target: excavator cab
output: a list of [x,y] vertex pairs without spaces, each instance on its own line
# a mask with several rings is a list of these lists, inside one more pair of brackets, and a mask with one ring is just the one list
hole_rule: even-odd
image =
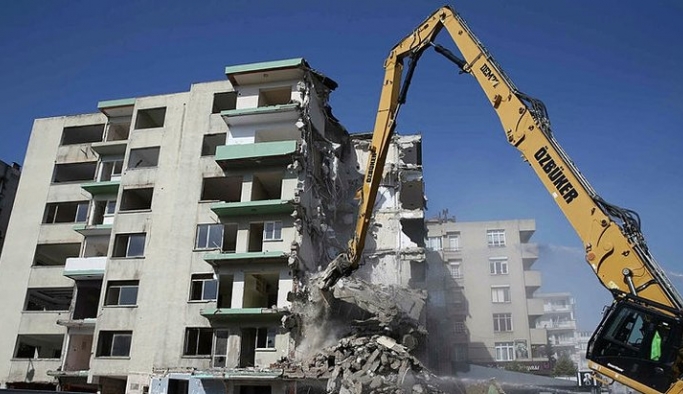
[[683,324],[681,317],[675,313],[669,314],[626,297],[616,299],[605,314],[600,325],[588,343],[586,358],[617,373],[661,392],[666,392],[670,385],[678,379],[683,369],[683,361],[679,353]]

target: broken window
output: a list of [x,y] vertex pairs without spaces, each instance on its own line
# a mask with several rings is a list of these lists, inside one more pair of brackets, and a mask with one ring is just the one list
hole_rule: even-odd
[[189,381],[182,379],[168,379],[168,389],[167,394],[189,394]]
[[264,230],[263,239],[264,241],[277,240],[282,240],[282,221],[270,221],[268,222],[264,222]]
[[422,261],[410,261],[410,273],[411,275],[410,280],[413,282],[424,282],[426,278],[426,263]]
[[96,356],[99,357],[129,357],[132,338],[132,331],[100,331]]
[[493,322],[494,332],[506,332],[513,331],[512,326],[512,320],[511,313],[493,313]]
[[276,327],[260,327],[256,329],[256,349],[274,349],[275,347]]
[[69,287],[67,288],[28,288],[27,293],[24,311],[69,311],[73,295],[73,288]]
[[447,251],[460,251],[460,233],[458,232],[451,232],[447,233],[447,240],[448,244]]
[[253,175],[251,195],[251,201],[257,201],[275,199],[280,199],[282,186],[283,174],[282,172],[267,172],[265,173],[257,173]]
[[232,300],[233,285],[234,277],[231,275],[219,275],[218,285],[219,284],[217,303],[217,308],[230,308]]
[[510,290],[510,286],[491,286],[492,302],[495,303],[511,303]]
[[156,167],[158,164],[159,155],[160,151],[160,147],[150,147],[148,148],[131,149],[129,157],[128,168],[129,169],[145,168]]
[[217,223],[212,224],[201,224],[197,225],[197,229],[195,249],[222,249],[224,228],[223,224]]
[[95,200],[93,203],[93,210],[92,215],[90,219],[89,224],[93,225],[108,224],[112,224],[116,206],[116,200]]
[[254,133],[254,142],[257,143],[265,142],[286,141],[299,141],[301,137],[301,131],[295,127],[277,127],[275,128],[257,129]]
[[505,230],[501,229],[496,229],[494,230],[487,230],[487,242],[489,247],[503,247],[506,245],[505,236]]
[[49,334],[37,335],[18,335],[15,349],[14,358],[30,359],[49,358],[59,359],[61,355],[63,340],[63,335]]
[[47,224],[60,223],[82,223],[86,222],[88,213],[89,202],[85,201],[81,201],[77,202],[71,202],[49,203],[46,206],[43,223]]
[[106,306],[131,306],[136,305],[139,285],[139,281],[135,280],[136,281],[109,281],[107,285],[106,296],[104,304]]
[[84,143],[101,142],[103,138],[104,124],[97,124],[95,125],[64,127],[62,134],[61,145],[83,144]]
[[154,187],[150,187],[146,188],[123,189],[121,198],[120,211],[149,210],[151,206]]
[[237,224],[231,224],[216,223],[212,224],[201,224],[197,226],[197,231],[195,249],[217,249],[223,252],[234,253],[236,249],[237,235]]
[[493,275],[504,275],[508,274],[508,262],[507,258],[489,258],[490,274]]
[[226,367],[227,357],[227,351],[229,334],[229,330],[216,330],[214,333],[214,350],[213,350],[211,367],[218,368],[222,368]]
[[142,129],[163,127],[165,121],[166,107],[158,107],[160,108],[142,109],[137,111],[137,116],[135,124],[135,129]]
[[191,278],[190,301],[203,301],[216,300],[218,291],[218,281],[214,278],[213,274],[193,274]]
[[67,258],[79,256],[81,245],[80,243],[51,243],[47,244],[37,244],[32,265],[38,266],[42,266],[65,265]]
[[76,294],[73,314],[72,317],[75,320],[97,317],[99,300],[102,286],[102,280],[78,280],[76,283]]
[[201,156],[208,156],[215,155],[217,146],[225,145],[226,139],[226,133],[220,133],[218,134],[208,134],[203,136]]
[[101,161],[99,165],[98,181],[111,181],[120,180],[122,172],[123,165],[123,161],[122,157],[117,159],[106,159]]
[[279,273],[269,273],[249,274],[245,273],[244,280],[244,285],[243,308],[270,308],[277,305],[278,289]]
[[434,251],[438,251],[442,250],[442,237],[438,236],[434,237],[428,237],[427,240],[427,248],[430,250]]
[[183,355],[188,356],[207,355],[211,354],[213,331],[211,328],[191,328],[186,328],[184,350]]
[[136,233],[134,234],[116,234],[115,241],[112,257],[143,257],[144,255],[146,233]]
[[212,112],[213,114],[219,113],[223,111],[232,110],[236,108],[237,92],[223,92],[219,93],[215,93],[213,101]]
[[496,354],[496,361],[514,361],[514,342],[494,342]]
[[244,179],[240,176],[233,176],[229,177],[222,177],[204,178],[203,183],[201,198],[202,201],[213,201],[236,202],[241,201],[242,185]]
[[249,229],[248,252],[261,252],[263,249],[264,224],[265,223],[251,223]]
[[89,235],[84,238],[84,244],[82,257],[86,258],[91,257],[97,257],[106,256],[108,252],[109,248],[109,243],[110,239],[109,235]]
[[131,116],[119,116],[117,117],[110,117],[108,123],[105,137],[107,142],[114,141],[127,140],[129,136],[130,129],[131,123]]
[[292,89],[290,85],[283,87],[264,89],[259,90],[258,107],[262,107],[280,105],[287,104],[291,102]]
[[88,162],[85,163],[55,164],[52,183],[56,183],[75,182],[90,181],[94,180],[97,166],[97,162]]

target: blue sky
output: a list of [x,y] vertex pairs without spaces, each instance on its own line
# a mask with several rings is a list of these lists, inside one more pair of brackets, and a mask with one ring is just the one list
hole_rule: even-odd
[[[390,48],[442,3],[433,1],[227,1],[176,2],[127,1],[115,2],[89,1],[50,2],[28,1],[6,3],[0,18],[0,84],[2,88],[0,160],[22,162],[34,118],[95,112],[97,101],[186,91],[191,83],[222,79],[224,66],[304,56],[311,65],[341,84],[331,99],[334,113],[351,132],[371,130],[383,74],[382,63]],[[609,0],[600,2],[496,0],[492,1],[465,1],[453,4],[521,90],[546,102],[557,139],[602,196],[608,201],[639,211],[650,248],[678,287],[682,289],[679,236],[683,213],[678,203],[683,192],[683,105],[682,46],[676,41],[683,36],[683,3],[671,0],[647,2]],[[544,291],[571,291],[577,299],[579,326],[592,330],[608,297],[582,259],[581,243],[537,178],[505,140],[498,120],[471,76],[459,75],[453,65],[430,50],[422,59],[398,123],[399,133],[422,133],[425,174],[430,217],[446,208],[461,221],[534,218],[538,228],[533,240],[541,245],[541,257],[533,268],[543,271]],[[449,47],[445,34],[438,41]]]

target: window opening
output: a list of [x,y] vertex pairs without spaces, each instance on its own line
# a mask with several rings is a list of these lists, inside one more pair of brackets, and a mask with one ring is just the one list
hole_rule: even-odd
[[264,223],[264,229],[263,240],[282,240],[282,221],[270,221]]
[[166,107],[159,107],[161,108],[142,109],[138,110],[135,125],[135,129],[144,129],[162,127],[164,126],[166,111]]
[[211,354],[213,336],[213,332],[211,328],[186,328],[185,343],[183,355],[188,356],[207,355]]
[[492,301],[494,303],[507,303],[511,302],[510,293],[510,289],[508,285],[504,287],[491,287]]
[[508,274],[508,262],[507,258],[489,258],[490,275],[504,275]]
[[159,155],[160,151],[160,147],[150,147],[148,148],[131,149],[129,157],[128,166],[129,169],[145,168],[156,167],[158,164]]
[[504,332],[513,331],[512,326],[512,318],[511,313],[493,313],[493,320],[494,332]]
[[218,134],[208,134],[203,136],[201,156],[210,156],[215,155],[217,147],[220,146],[225,145],[227,133],[220,133]]
[[489,247],[502,247],[506,245],[505,234],[505,230],[501,229],[496,229],[494,230],[487,230],[487,242]]
[[145,241],[146,235],[145,233],[139,233],[135,234],[116,234],[114,249],[112,257],[140,257],[144,256]]
[[218,290],[218,281],[214,279],[213,274],[193,274],[191,278],[190,301],[200,301],[217,300]]
[[88,143],[101,142],[103,138],[104,124],[97,124],[95,125],[64,127],[62,134],[61,145],[68,145]]
[[28,288],[27,293],[24,311],[69,311],[73,295],[73,288]]
[[132,331],[100,331],[97,352],[97,357],[125,357],[129,356],[132,337]]
[[107,286],[107,291],[105,301],[105,306],[131,306],[136,305],[137,301],[139,281],[110,281]]

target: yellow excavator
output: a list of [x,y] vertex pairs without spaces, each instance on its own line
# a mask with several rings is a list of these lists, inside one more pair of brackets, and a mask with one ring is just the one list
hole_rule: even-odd
[[[322,275],[323,291],[329,290],[341,277],[348,276],[357,269],[364,246],[382,174],[400,106],[405,102],[412,75],[421,56],[430,47],[456,65],[460,72],[475,78],[500,120],[508,142],[520,151],[578,234],[584,246],[586,261],[604,287],[612,293],[613,301],[589,342],[586,356],[590,367],[601,380],[608,383],[615,381],[643,393],[683,393],[683,346],[683,300],[650,253],[640,228],[640,219],[635,212],[608,203],[599,196],[554,138],[544,103],[519,91],[457,12],[446,5],[433,13],[410,34],[393,47],[384,63],[385,75],[370,148],[370,154],[360,195],[360,203],[355,232],[346,251],[332,261]],[[438,34],[445,28],[461,54],[461,58],[434,41]]]

